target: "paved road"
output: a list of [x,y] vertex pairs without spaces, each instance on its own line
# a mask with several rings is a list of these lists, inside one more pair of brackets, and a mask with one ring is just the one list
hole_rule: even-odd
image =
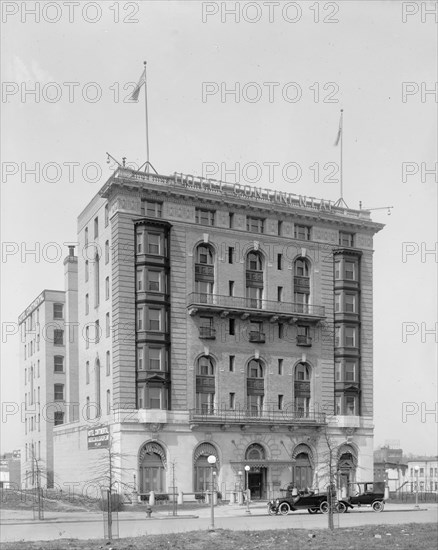
[[[42,522],[32,521],[29,514],[27,518],[20,512],[23,519],[18,523],[13,514],[4,511],[1,532],[1,541],[34,540],[50,540],[64,538],[86,539],[91,538],[103,538],[102,516],[98,514],[46,514],[46,521]],[[327,527],[327,515],[311,515],[301,511],[291,513],[287,516],[267,516],[266,507],[261,505],[253,505],[251,515],[247,515],[242,507],[232,506],[218,507],[215,511],[215,527],[236,530],[258,530],[296,528],[319,529]],[[196,513],[199,517],[173,518],[163,513],[155,519],[145,519],[143,513],[128,512],[119,514],[119,536],[123,537],[197,530],[207,530],[211,522],[209,509],[204,508],[191,512],[184,512],[185,516]],[[384,512],[376,513],[368,509],[352,511],[346,514],[335,514],[335,527],[351,527],[364,525],[420,523],[437,522],[438,516],[438,506],[433,504],[423,505],[420,510],[414,510],[412,506],[392,505],[388,504]]]

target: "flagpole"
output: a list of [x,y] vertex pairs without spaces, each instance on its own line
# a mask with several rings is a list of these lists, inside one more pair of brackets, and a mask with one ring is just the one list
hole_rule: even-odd
[[341,109],[340,130],[340,197],[343,202],[343,109]]
[[144,76],[145,98],[145,113],[146,135],[146,173],[149,173],[149,143],[148,122],[148,118],[147,97],[147,85],[146,66],[147,64],[145,60],[144,63]]

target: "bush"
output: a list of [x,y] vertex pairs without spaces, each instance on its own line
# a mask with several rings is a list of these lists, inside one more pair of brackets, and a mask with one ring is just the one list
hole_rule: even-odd
[[[117,493],[113,493],[112,495],[111,493],[111,510],[114,511],[121,511],[124,509],[123,496]],[[99,508],[102,510],[107,511],[108,509],[108,501],[105,497],[105,499],[100,499],[99,502]]]
[[155,494],[155,502],[165,501],[169,501],[169,495],[167,494]]

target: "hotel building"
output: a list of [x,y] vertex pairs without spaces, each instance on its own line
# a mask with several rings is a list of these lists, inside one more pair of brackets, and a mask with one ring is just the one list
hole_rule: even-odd
[[121,166],[78,216],[78,317],[80,334],[77,379],[79,414],[53,429],[57,483],[86,482],[96,477],[94,469],[109,453],[89,442],[95,426],[108,429],[119,481],[143,494],[170,492],[175,470],[175,486],[184,493],[200,492],[207,486],[210,474],[209,455],[216,456],[217,485],[224,498],[241,482],[245,466],[249,466],[247,481],[253,498],[268,498],[290,483],[324,491],[329,481],[327,466],[330,453],[335,463],[339,483],[373,479],[373,342],[372,263],[374,234],[384,226],[373,222],[368,211],[337,207],[327,201],[180,175],[168,176],[139,172]]

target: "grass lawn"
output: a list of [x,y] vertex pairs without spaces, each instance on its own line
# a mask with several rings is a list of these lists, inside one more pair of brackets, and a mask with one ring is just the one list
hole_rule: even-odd
[[202,531],[164,535],[154,535],[121,539],[110,542],[103,540],[90,540],[64,539],[56,541],[2,543],[2,550],[95,550],[99,549],[128,550],[207,550],[211,548],[219,550],[298,550],[310,548],[328,550],[360,550],[389,549],[436,550],[438,537],[437,524],[420,524],[363,526],[349,529],[337,529],[333,532],[318,530],[300,530],[242,531],[218,530],[213,533]]

